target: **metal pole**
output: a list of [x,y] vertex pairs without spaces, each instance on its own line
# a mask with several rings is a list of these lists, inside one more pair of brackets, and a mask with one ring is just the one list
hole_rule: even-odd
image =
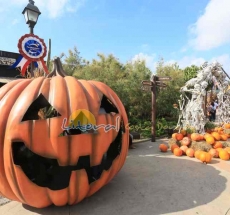
[[225,71],[221,66],[221,68],[227,77],[230,79],[229,75],[225,72]]
[[[34,77],[34,73],[33,72],[34,68],[33,65],[33,61],[31,64],[31,77]],[[30,26],[30,34],[31,34],[35,33],[33,32],[33,28],[34,27]]]
[[152,132],[151,137],[151,142],[155,142],[156,130],[156,76],[153,76],[152,79],[152,85],[151,89],[152,93],[152,121],[151,134]]
[[33,31],[33,27],[30,26],[30,34],[31,34],[35,33]]

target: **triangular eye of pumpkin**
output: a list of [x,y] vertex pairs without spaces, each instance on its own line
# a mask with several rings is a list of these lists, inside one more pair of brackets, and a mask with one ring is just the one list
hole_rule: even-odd
[[26,112],[22,120],[22,121],[37,120],[41,120],[61,116],[56,110],[55,108],[51,106],[51,105],[47,100],[41,93],[36,100],[32,103]]
[[114,113],[119,113],[118,110],[112,102],[111,102],[104,94],[101,102],[101,105],[99,110],[99,114]]

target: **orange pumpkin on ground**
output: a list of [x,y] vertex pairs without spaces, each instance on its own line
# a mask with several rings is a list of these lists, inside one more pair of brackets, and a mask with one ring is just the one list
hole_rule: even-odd
[[190,145],[191,141],[192,140],[188,137],[184,137],[181,142],[181,145],[185,145],[186,146]]
[[210,149],[209,152],[212,156],[213,157],[218,158],[219,156],[219,152],[215,149]]
[[226,124],[224,125],[225,129],[230,129],[230,124]]
[[172,136],[173,139],[177,139],[176,138],[177,133],[173,133]]
[[183,138],[184,137],[183,134],[179,133],[177,133],[176,136],[176,140],[181,141]]
[[183,152],[180,148],[175,148],[173,152],[174,155],[177,156],[182,156]]
[[221,136],[220,134],[221,140],[226,141],[227,141],[228,137],[229,136],[225,134],[221,134]]
[[221,138],[219,133],[217,132],[212,132],[211,134],[217,142],[218,141],[221,139]]
[[172,154],[175,148],[179,148],[180,147],[176,144],[172,144],[171,146],[171,150]]
[[219,148],[223,148],[223,146],[221,142],[216,141],[213,145],[214,150],[215,149]]
[[184,145],[179,148],[183,151],[184,156],[186,153],[186,149],[187,151],[188,147]]
[[199,156],[199,160],[204,163],[206,163],[206,164],[211,162],[212,158],[212,155],[209,153],[205,152],[201,152]]
[[210,136],[209,135],[206,139],[206,142],[211,145],[215,143],[215,141],[214,137]]
[[194,157],[198,159],[199,159],[199,156],[202,151],[201,150],[197,150],[196,152],[195,150]]
[[191,136],[192,141],[199,141],[200,137],[201,136],[197,133],[192,133]]
[[165,144],[160,144],[159,147],[160,151],[163,152],[167,152],[168,148]]
[[[92,195],[108,183],[119,172],[126,160],[129,144],[129,131],[126,127],[128,120],[125,109],[121,101],[114,91],[102,82],[81,80],[64,75],[60,59],[56,58],[54,62],[54,70],[46,77],[40,77],[32,79],[19,79],[12,81],[0,88],[0,193],[10,199],[38,208],[43,208],[53,204],[57,206],[73,205]],[[117,127],[106,132],[103,128],[95,130],[98,125],[107,125]],[[77,127],[79,120],[84,120],[84,131]],[[49,110],[53,114],[48,114]]]
[[220,159],[225,160],[229,160],[229,153],[225,150],[221,150],[220,152],[219,150],[219,155]]
[[191,148],[190,148],[186,150],[186,155],[189,157],[194,157],[194,150]]

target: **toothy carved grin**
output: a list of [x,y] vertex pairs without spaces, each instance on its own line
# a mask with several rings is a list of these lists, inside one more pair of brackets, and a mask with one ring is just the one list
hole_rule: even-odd
[[26,147],[23,142],[12,142],[13,160],[15,165],[20,166],[25,174],[32,182],[41,187],[46,187],[52,190],[59,190],[67,188],[69,185],[72,170],[73,172],[78,170],[85,169],[88,179],[89,184],[99,179],[101,175],[104,170],[109,170],[112,165],[113,161],[120,155],[122,144],[122,126],[118,133],[116,138],[110,145],[106,153],[104,154],[100,165],[94,166],[90,166],[90,156],[79,156],[78,163],[74,166],[59,166],[57,159],[52,159],[41,156],[36,154]]

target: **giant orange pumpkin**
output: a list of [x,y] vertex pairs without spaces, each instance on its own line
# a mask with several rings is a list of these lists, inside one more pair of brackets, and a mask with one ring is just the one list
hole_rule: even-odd
[[[129,132],[124,125],[128,124],[126,112],[122,103],[113,90],[103,83],[95,81],[78,80],[73,77],[65,76],[59,58],[54,60],[54,68],[52,73],[47,77],[41,77],[34,79],[21,79],[13,81],[0,88],[0,193],[6,197],[38,208],[46,207],[52,204],[59,206],[76,204],[85,198],[92,195],[109,182],[118,172],[122,167],[125,161],[128,149]],[[70,115],[79,110],[86,110],[80,113],[84,119],[88,117],[83,115],[91,112],[95,118],[97,129],[92,130],[92,125],[86,122],[89,130],[82,130],[70,123],[71,126],[62,126],[65,119],[70,119]],[[49,113],[44,110],[50,106],[49,112],[53,107],[53,115],[44,116]],[[109,129],[112,126],[117,129]]]

